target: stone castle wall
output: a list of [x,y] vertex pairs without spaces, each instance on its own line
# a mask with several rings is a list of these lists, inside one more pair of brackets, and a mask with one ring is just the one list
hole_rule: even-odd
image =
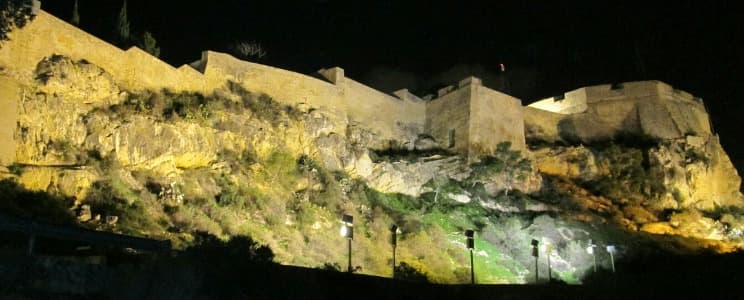
[[175,68],[138,48],[134,47],[124,51],[77,28],[43,11],[39,11],[38,15],[22,29],[12,31],[9,35],[11,41],[2,43],[0,50],[0,67],[4,67],[7,75],[15,78],[20,82],[28,82],[32,79],[36,66],[43,58],[56,54],[67,56],[75,60],[84,59],[102,68],[112,75],[125,88],[131,90],[147,89],[156,90],[165,88],[177,91],[187,91],[202,92],[206,90],[203,77],[200,73],[188,66]]
[[[347,117],[350,122],[361,124],[375,133],[379,141],[398,141],[403,143],[414,140],[417,135],[423,132],[425,113],[425,102],[409,97],[402,99],[385,94],[344,76],[342,68],[334,68],[320,72],[327,80],[320,79],[289,71],[254,63],[239,60],[227,54],[208,51],[203,54],[204,74],[209,86],[217,88],[227,80],[236,82],[248,91],[265,94],[282,103],[292,105],[303,104],[332,111]],[[379,144],[380,149],[386,145]]]
[[452,151],[463,153],[468,151],[469,147],[471,103],[473,92],[472,86],[468,86],[446,93],[442,92],[439,97],[428,102],[426,109],[426,119],[425,132],[432,136],[439,144],[443,148]]
[[348,118],[350,122],[361,124],[375,133],[380,147],[391,144],[402,145],[415,139],[423,130],[425,119],[425,103],[416,97],[406,94],[399,98],[391,96],[344,77],[342,68],[325,69],[326,80],[272,67],[239,60],[227,54],[209,51],[202,54],[202,60],[194,64],[197,68],[187,65],[175,68],[136,47],[124,51],[81,30],[43,11],[39,11],[35,19],[23,28],[12,31],[10,35],[11,41],[3,43],[0,49],[0,64],[5,74],[21,82],[32,82],[37,63],[44,58],[55,54],[67,56],[75,60],[85,60],[100,67],[109,73],[124,89],[132,91],[147,89],[196,92],[208,94],[216,89],[225,87],[228,80],[237,83],[250,92],[267,94],[279,102],[291,105],[303,103],[313,107],[327,109]]
[[518,99],[483,86],[480,79],[473,77],[468,77],[459,82],[457,89],[453,87],[445,87],[439,91],[439,97],[427,103],[425,132],[431,135],[443,147],[459,153],[466,153],[472,158],[481,155],[492,154],[498,143],[505,141],[511,142],[513,149],[521,150],[526,149],[523,126],[524,122],[521,101]]
[[175,68],[136,47],[124,51],[93,36],[43,11],[39,11],[35,19],[23,28],[11,32],[9,42],[3,42],[0,51],[0,66],[3,74],[19,82],[31,82],[38,61],[54,54],[64,55],[76,60],[85,60],[106,70],[124,89],[132,91],[144,89],[199,92],[207,95],[233,81],[252,93],[264,93],[281,103],[292,105],[302,104],[331,111],[373,132],[376,138],[374,148],[399,147],[412,148],[412,143],[419,134],[430,134],[443,148],[473,156],[488,153],[501,141],[510,141],[515,149],[525,149],[525,138],[548,141],[567,140],[589,141],[612,138],[619,134],[636,133],[661,138],[674,138],[690,134],[711,134],[710,121],[701,100],[659,81],[630,82],[619,85],[602,85],[587,87],[568,92],[560,96],[542,100],[523,108],[520,100],[483,86],[477,78],[466,78],[455,87],[443,88],[435,100],[424,101],[404,90],[395,92],[396,97],[378,91],[346,77],[340,68],[324,69],[315,77],[237,59],[227,54],[209,51],[203,52],[200,62]]
[[520,100],[511,96],[494,90],[481,85],[474,85],[474,95],[471,105],[470,148],[470,153],[479,154],[487,153],[491,154],[496,147],[498,143],[506,141],[511,142],[511,148],[515,150],[522,150],[526,149],[524,130],[524,123],[523,108]]
[[662,82],[657,81],[626,82],[618,85],[601,85],[582,88],[565,94],[562,99],[548,98],[529,105],[525,109],[525,123],[526,139],[531,140],[555,141],[557,140],[587,142],[612,139],[622,135],[635,135],[661,139],[672,139],[691,134],[696,135],[711,135],[711,129],[709,117],[701,100],[683,91],[677,90]]

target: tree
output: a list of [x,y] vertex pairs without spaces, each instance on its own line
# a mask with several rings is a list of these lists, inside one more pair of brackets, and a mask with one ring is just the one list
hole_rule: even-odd
[[511,150],[511,142],[506,141],[498,144],[492,156],[486,156],[479,162],[471,165],[472,172],[469,180],[473,186],[478,183],[485,183],[491,180],[495,176],[504,173],[505,196],[508,198],[508,194],[513,188],[513,184],[520,180],[524,180],[532,169],[530,162],[522,156],[521,151],[517,150]]
[[29,20],[33,19],[33,0],[0,0],[0,41],[8,40],[8,33],[16,28],[23,28]]
[[78,1],[76,0],[74,3],[72,15],[70,22],[70,23],[74,25],[79,26],[80,22],[80,19],[78,7]]
[[160,53],[160,49],[157,45],[156,39],[155,39],[149,31],[145,31],[142,42],[141,46],[143,49],[145,51],[158,58]]
[[428,283],[429,281],[427,275],[423,272],[410,265],[405,262],[401,262],[398,266],[395,266],[395,279],[404,280],[404,281],[421,282]]
[[128,46],[127,44],[131,42],[130,29],[130,23],[128,19],[127,12],[127,0],[123,0],[123,4],[118,16],[117,21],[117,32],[119,40],[122,46]]
[[267,53],[260,43],[243,41],[241,42],[236,42],[232,47],[236,54],[242,58],[259,60],[264,57]]

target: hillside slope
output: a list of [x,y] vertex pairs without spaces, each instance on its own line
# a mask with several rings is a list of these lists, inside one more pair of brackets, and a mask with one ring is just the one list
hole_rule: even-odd
[[[663,249],[685,252],[738,250],[744,230],[739,176],[715,137],[700,137],[635,144],[619,142],[580,146],[543,144],[529,152],[512,151],[508,144],[500,145],[492,157],[471,165],[463,157],[437,149],[409,152],[368,150],[373,137],[368,128],[325,110],[304,106],[285,106],[264,95],[253,93],[229,82],[209,95],[165,91],[127,91],[99,66],[55,55],[40,61],[31,81],[19,82],[24,96],[18,106],[16,161],[1,175],[7,184],[55,195],[77,222],[91,228],[154,238],[171,239],[179,249],[192,245],[198,232],[206,232],[224,239],[246,235],[271,248],[277,262],[290,265],[344,269],[347,243],[338,233],[342,213],[354,215],[353,263],[364,274],[390,276],[391,250],[388,227],[395,223],[401,228],[397,262],[404,262],[436,283],[469,283],[469,258],[462,231],[476,229],[475,269],[478,283],[523,283],[534,281],[534,259],[530,254],[530,239],[554,245],[550,254],[553,275],[575,283],[591,268],[592,258],[584,251],[590,240],[601,246],[613,244],[621,248],[620,259]],[[34,215],[12,201],[34,201],[7,196],[6,205],[18,214]],[[602,266],[609,267],[609,255],[600,250],[596,256]],[[547,278],[544,248],[540,258],[540,277]]]

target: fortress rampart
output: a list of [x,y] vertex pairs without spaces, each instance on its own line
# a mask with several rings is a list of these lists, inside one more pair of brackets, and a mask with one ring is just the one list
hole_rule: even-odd
[[319,71],[324,80],[293,72],[259,64],[239,60],[227,54],[205,51],[202,60],[199,64],[204,64],[204,76],[208,87],[218,88],[224,85],[226,81],[234,81],[247,90],[256,93],[263,93],[284,104],[293,105],[303,103],[313,107],[326,109],[348,117],[350,121],[362,124],[376,133],[381,143],[378,147],[382,148],[391,143],[384,141],[412,141],[419,134],[423,132],[425,113],[425,103],[410,97],[402,99],[385,94],[344,76],[343,69],[337,67]]
[[608,101],[626,101],[636,99],[640,99],[648,97],[652,100],[666,100],[682,102],[704,109],[702,100],[684,91],[675,89],[671,86],[663,82],[653,80],[649,81],[628,82],[611,85],[612,84],[606,84],[579,88],[561,95],[540,100],[528,105],[530,107],[561,114],[572,114],[585,112],[590,105]]
[[514,149],[525,149],[523,118],[521,100],[483,86],[481,80],[475,77],[469,77],[460,81],[457,88],[450,86],[439,90],[439,97],[428,102],[426,108],[426,122],[425,131],[441,143],[439,144],[460,153],[479,154],[492,153],[498,143],[504,141],[509,141]]
[[525,110],[525,123],[527,139],[551,141],[559,140],[588,142],[611,139],[619,135],[637,135],[653,138],[668,139],[681,137],[689,134],[702,135],[712,135],[710,121],[702,100],[660,81],[642,81],[610,85],[600,85],[581,88],[559,96],[541,100],[527,106]]
[[205,91],[203,76],[191,67],[185,65],[178,68],[173,67],[138,48],[134,47],[124,51],[81,30],[41,10],[34,20],[21,29],[13,31],[9,34],[11,41],[4,42],[0,51],[0,65],[4,66],[6,75],[13,77],[22,82],[31,80],[37,64],[45,57],[55,54],[65,55],[76,60],[84,59],[102,68],[111,74],[125,89],[132,90],[150,89],[157,90],[165,88],[176,91],[190,91],[201,92]]
[[[499,142],[508,141],[518,150],[526,147],[525,139],[590,141],[614,137],[622,133],[638,133],[661,138],[673,138],[689,134],[710,134],[711,128],[702,100],[659,81],[630,82],[618,85],[601,85],[582,88],[523,107],[520,100],[484,86],[478,78],[469,77],[452,86],[441,89],[436,98],[423,100],[404,89],[395,92],[393,97],[346,77],[342,68],[321,69],[315,77],[264,65],[243,61],[223,53],[204,51],[199,61],[175,68],[136,47],[121,50],[43,11],[39,11],[35,19],[24,27],[10,32],[11,40],[3,42],[0,52],[0,107],[15,107],[20,96],[17,82],[31,82],[38,62],[56,53],[77,60],[85,60],[102,68],[112,76],[124,90],[165,90],[210,94],[233,81],[249,92],[267,94],[280,103],[325,109],[348,119],[349,123],[363,127],[374,133],[376,138],[371,147],[381,149],[392,147],[413,149],[414,141],[422,135],[430,135],[444,148],[473,157],[491,152]],[[12,160],[9,156],[14,129],[0,132],[0,142],[6,146],[0,153],[0,164],[7,164]],[[15,120],[15,110],[3,109],[3,120]],[[4,128],[14,125],[8,122],[0,124]]]

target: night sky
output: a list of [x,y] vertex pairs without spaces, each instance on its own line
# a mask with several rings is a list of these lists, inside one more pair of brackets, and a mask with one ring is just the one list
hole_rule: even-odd
[[[231,53],[231,45],[237,41],[256,41],[269,53],[257,62],[308,74],[324,67],[339,66],[345,69],[347,76],[387,92],[406,87],[421,95],[472,74],[483,78],[486,85],[502,90],[505,75],[510,83],[508,93],[522,99],[524,104],[587,85],[650,79],[658,79],[703,98],[713,119],[714,129],[721,137],[722,143],[740,171],[744,169],[744,147],[740,146],[738,128],[744,114],[744,94],[740,72],[744,64],[744,12],[735,1],[710,4],[703,1],[679,1],[657,4],[636,5],[627,3],[606,4],[553,1],[549,4],[538,4],[534,1],[435,2],[431,1],[378,0],[366,2],[345,0],[263,1],[216,0],[190,3],[183,1],[146,1],[128,0],[128,9],[133,33],[139,35],[146,30],[151,31],[161,47],[161,58],[176,66],[199,59],[201,51],[206,49]],[[79,0],[81,28],[106,40],[113,41],[116,17],[123,1]],[[63,19],[70,20],[73,0],[43,1],[42,8]],[[506,73],[499,72],[499,63],[506,64]]]

